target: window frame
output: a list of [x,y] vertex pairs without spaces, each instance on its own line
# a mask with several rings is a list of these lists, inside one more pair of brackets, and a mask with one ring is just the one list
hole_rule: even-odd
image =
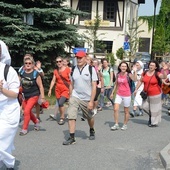
[[[91,13],[92,13],[92,0],[86,0],[85,2],[84,0],[79,0],[79,10],[83,11],[83,12],[86,12],[89,13],[89,16],[79,16],[79,19],[80,21],[84,21],[84,20],[91,20]],[[89,3],[89,11],[86,11],[83,9],[85,6],[82,5],[82,3],[87,3],[88,2]],[[87,7],[87,6],[86,6]],[[83,8],[82,8],[83,7]]]
[[[104,3],[104,9],[103,16],[103,20],[106,20],[114,22],[116,21],[116,16],[117,8],[117,4],[116,6],[117,1],[105,0]],[[108,4],[107,6],[108,3],[113,3],[114,5],[114,17],[112,18],[107,18],[107,8]],[[110,11],[110,13],[111,13],[111,12]]]

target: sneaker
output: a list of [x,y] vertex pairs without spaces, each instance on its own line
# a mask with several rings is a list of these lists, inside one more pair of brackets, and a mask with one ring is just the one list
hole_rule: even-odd
[[143,112],[141,108],[141,111],[139,108],[139,116],[143,116]]
[[118,130],[119,129],[119,125],[117,124],[115,124],[115,125],[111,127],[111,130],[115,131],[113,130]]
[[21,136],[23,136],[27,134],[29,132],[26,130],[22,129],[19,134]]
[[52,114],[51,114],[48,116],[54,120],[56,120],[56,116],[55,116]]
[[122,130],[127,130],[127,125],[124,124],[121,129]]
[[137,110],[134,110],[130,112],[131,117],[134,117],[138,115],[136,111]]
[[71,145],[76,143],[76,142],[75,138],[70,137],[65,141],[64,140],[63,145]]
[[38,119],[38,122],[34,125],[34,129],[35,131],[39,131],[40,129],[40,121]]
[[112,106],[112,103],[110,102],[109,101],[106,105],[106,107],[108,107]]
[[60,125],[64,125],[65,123],[65,119],[64,118],[60,118],[59,122],[57,123]]
[[95,131],[94,130],[90,130],[90,133],[89,140],[94,140],[95,138]]

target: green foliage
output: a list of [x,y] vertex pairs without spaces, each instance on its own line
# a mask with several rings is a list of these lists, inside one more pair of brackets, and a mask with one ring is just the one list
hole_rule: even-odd
[[116,51],[116,55],[118,59],[123,60],[123,57],[124,51],[122,47],[120,48]]
[[114,54],[113,53],[107,53],[106,56],[107,61],[108,60],[112,67],[113,66],[115,65],[115,61]]
[[105,47],[104,44],[103,42],[102,44],[102,40],[101,42],[99,37],[103,35],[104,35],[104,33],[98,34],[99,26],[100,28],[101,18],[98,14],[98,12],[97,12],[94,20],[93,21],[89,21],[87,27],[86,25],[86,30],[82,35],[82,37],[85,41],[86,43],[87,41],[89,48],[93,48],[93,52],[96,53],[97,51],[97,49],[103,49]]
[[127,21],[128,27],[129,28],[127,32],[126,30],[126,33],[122,35],[127,36],[128,36],[130,47],[129,58],[130,63],[132,58],[134,55],[135,55],[138,48],[139,40],[139,33],[144,32],[144,30],[139,30],[139,27],[142,25],[137,25],[136,22],[137,21],[133,19],[132,21]]
[[141,16],[137,19],[140,21],[146,22],[148,25],[148,31],[152,31],[151,30],[153,27],[153,16]]
[[161,55],[165,54],[166,52],[170,52],[170,45],[169,47],[170,41],[170,1],[168,0],[162,0],[162,4],[161,6],[159,15],[157,16],[156,23],[156,28],[154,40],[153,47],[153,52],[154,52]]
[[[162,0],[161,6],[159,14],[155,16],[156,20],[155,32],[153,45],[152,50],[153,52],[159,54],[157,55],[162,55],[166,53],[166,52],[170,52],[170,17],[170,1],[168,0]],[[140,19],[138,20],[143,20],[143,21],[148,23],[148,28],[150,31],[153,27],[153,20],[154,16],[142,16],[138,18]]]
[[[4,41],[8,45],[12,59],[12,65],[18,67],[22,65],[23,57],[26,53],[30,53],[34,55],[35,60],[39,60],[42,62],[42,66],[46,74],[44,82],[47,82],[44,84],[48,85],[52,77],[52,70],[55,66],[54,59],[59,55],[63,56],[67,55],[64,48],[69,46],[70,50],[74,44],[78,42],[78,38],[77,27],[74,25],[65,22],[82,13],[80,11],[76,11],[67,7],[63,5],[64,0],[47,0],[49,1],[41,0],[35,0],[37,1],[29,0],[24,1],[22,0],[2,0],[0,3],[0,39]],[[26,18],[27,20],[29,15],[29,19],[34,22],[26,22]]]

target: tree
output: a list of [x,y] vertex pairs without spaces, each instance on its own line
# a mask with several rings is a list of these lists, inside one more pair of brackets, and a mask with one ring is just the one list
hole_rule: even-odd
[[41,0],[25,0],[27,1],[19,0],[2,0],[0,3],[0,39],[4,41],[9,47],[10,52],[12,57],[12,64],[15,66],[21,66],[24,54],[28,53],[32,53],[35,59],[42,61],[45,71],[49,71],[51,69],[51,65],[54,65],[54,62],[53,62],[57,55],[62,55],[66,54],[64,47],[72,47],[78,40],[79,35],[77,33],[77,29],[75,25],[69,24],[65,22],[79,14],[82,12],[73,10],[63,5],[64,0],[47,0],[49,1]]
[[[159,15],[156,16],[156,26],[153,45],[152,49],[153,47],[153,52],[158,54],[161,55],[165,54],[166,52],[170,52],[170,18],[170,1],[168,0],[162,0],[162,2],[160,10]],[[148,28],[150,31],[153,27],[153,16],[141,16],[139,19],[144,21],[148,23]]]
[[115,61],[114,54],[113,53],[107,53],[106,56],[107,61],[108,60],[112,67],[113,66],[115,65]]
[[122,47],[120,48],[116,51],[116,55],[118,59],[123,60],[124,51]]
[[139,42],[139,35],[141,32],[145,32],[143,30],[139,30],[140,25],[137,25],[136,23],[137,21],[133,19],[132,21],[127,21],[128,27],[128,31],[124,32],[126,33],[123,35],[128,37],[129,45],[130,45],[129,56],[129,61],[131,62],[132,57],[135,55],[138,48]]
[[101,21],[101,17],[98,14],[98,10],[97,12],[94,20],[92,20],[88,21],[87,25],[86,26],[86,30],[82,35],[82,39],[83,37],[84,41],[88,43],[88,47],[91,48],[92,48],[93,53],[96,53],[98,49],[101,49],[101,51],[105,48],[105,44],[101,41],[100,40],[100,36],[104,35],[104,33],[98,34],[98,29],[99,31]]
[[[61,5],[63,1],[59,1],[53,0],[46,2],[47,1],[39,0],[34,1],[30,0],[24,1],[18,0],[14,2],[12,1],[6,1],[0,2],[1,16],[0,25],[1,23],[0,38],[2,39],[8,44],[13,55],[19,51],[26,52],[39,53],[54,52],[55,55],[57,49],[63,50],[65,46],[71,46],[73,42],[77,40],[76,37],[76,27],[72,25],[66,23],[66,19],[73,17],[76,13],[76,12],[66,7]],[[22,19],[25,18],[25,21]],[[32,22],[28,21],[32,20]]]

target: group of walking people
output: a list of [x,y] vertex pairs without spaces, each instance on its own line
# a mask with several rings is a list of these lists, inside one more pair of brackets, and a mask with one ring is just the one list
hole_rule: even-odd
[[[53,119],[57,119],[57,113],[60,113],[58,124],[62,126],[65,122],[65,112],[64,103],[69,101],[69,105],[67,111],[67,115],[69,131],[69,136],[67,140],[63,142],[63,145],[70,145],[76,143],[75,136],[76,121],[78,112],[78,108],[82,110],[83,118],[87,119],[89,127],[89,140],[95,140],[94,116],[97,112],[102,110],[104,105],[104,97],[106,96],[110,102],[113,109],[113,116],[115,124],[110,129],[114,131],[119,129],[119,123],[118,119],[120,106],[123,101],[124,111],[124,121],[121,130],[127,130],[127,125],[130,114],[130,105],[133,98],[133,110],[131,113],[132,117],[137,114],[137,109],[139,109],[139,114],[143,114],[143,111],[149,115],[148,126],[151,127],[156,127],[161,120],[161,107],[162,109],[161,96],[162,92],[160,84],[161,84],[161,79],[166,79],[168,68],[166,64],[162,67],[162,71],[160,73],[159,64],[155,61],[150,61],[148,67],[148,71],[143,71],[143,64],[141,61],[137,61],[134,65],[131,70],[126,62],[123,61],[119,64],[117,74],[114,73],[113,68],[109,66],[107,59],[103,59],[101,65],[97,59],[91,60],[84,51],[78,51],[75,56],[77,60],[77,65],[71,68],[68,65],[68,61],[63,59],[62,57],[56,57],[56,63],[57,67],[53,72],[52,80],[49,88],[48,95],[50,97],[52,93],[52,89],[55,84],[56,107],[54,115],[50,115]],[[43,83],[42,79],[44,74],[41,68],[41,62],[35,62],[32,56],[28,54],[24,56],[24,64],[19,71],[19,77],[14,69],[10,67],[6,78],[5,73],[4,75],[6,64],[10,65],[11,59],[6,44],[2,41],[0,41],[0,65],[1,69],[0,78],[0,125],[0,168],[5,164],[7,168],[13,169],[15,161],[15,158],[11,155],[13,147],[13,143],[19,122],[20,112],[20,106],[17,99],[19,88],[21,85],[24,98],[22,105],[24,117],[23,125],[19,135],[23,136],[28,133],[29,120],[32,120],[34,124],[34,130],[39,130],[40,126],[39,110],[41,103],[45,102],[45,97]],[[141,96],[142,91],[147,94],[147,98],[142,100]],[[36,115],[31,111],[35,105],[38,111]],[[132,91],[132,81],[135,85],[135,90]]]

